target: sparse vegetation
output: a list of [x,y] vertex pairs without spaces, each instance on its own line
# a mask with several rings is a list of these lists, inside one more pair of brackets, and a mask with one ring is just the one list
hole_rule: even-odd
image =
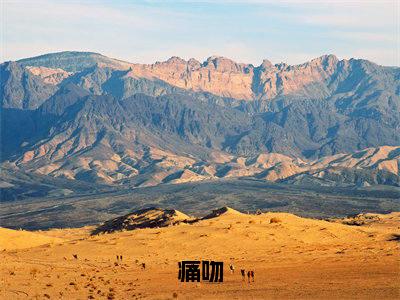
[[277,223],[281,223],[282,221],[282,220],[276,217],[272,217],[270,220],[270,224]]
[[356,219],[353,219],[349,220],[344,220],[342,223],[346,225],[355,226],[361,226],[366,224],[367,223],[363,220]]
[[37,268],[33,268],[30,270],[30,274],[34,277],[39,273],[39,270]]
[[395,241],[400,242],[400,233],[394,233],[389,239],[389,241]]

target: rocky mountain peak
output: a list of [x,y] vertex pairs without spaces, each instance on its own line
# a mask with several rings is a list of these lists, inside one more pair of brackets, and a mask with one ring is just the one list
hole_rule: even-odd
[[187,62],[183,59],[177,56],[173,56],[169,58],[166,62],[166,63],[171,64],[187,64]]
[[339,59],[334,55],[330,54],[328,55],[324,55],[314,59],[307,63],[306,64],[313,67],[321,67],[325,69],[327,69],[335,67],[339,61]]
[[261,63],[260,67],[262,70],[267,70],[273,68],[274,66],[268,59],[264,59],[262,62],[262,65]]
[[211,56],[203,63],[203,67],[212,68],[216,70],[216,71],[225,72],[232,72],[236,73],[241,72],[239,73],[244,72],[244,70],[248,65],[241,63],[237,63],[230,59],[220,56]]
[[188,63],[189,66],[193,69],[199,69],[201,67],[201,63],[197,60],[193,58],[190,58],[187,63]]

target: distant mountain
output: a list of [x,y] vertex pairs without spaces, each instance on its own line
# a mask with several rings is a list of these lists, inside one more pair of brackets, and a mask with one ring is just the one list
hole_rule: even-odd
[[56,198],[60,198],[69,197],[77,195],[82,196],[89,195],[93,195],[110,191],[110,187],[102,185],[96,185],[92,183],[82,181],[51,177],[32,172],[25,172],[7,164],[3,164],[1,169],[0,190],[0,198],[3,204],[14,201],[19,200],[51,197]]
[[238,63],[223,57],[211,57],[202,63],[192,59],[186,61],[177,57],[150,65],[133,64],[89,52],[61,52],[1,64],[1,161],[9,162],[22,171],[90,182],[143,186],[221,178],[247,176],[293,184],[342,185],[399,184],[400,106],[400,68],[384,67],[365,60],[340,60],[332,55],[323,56],[301,65],[290,66],[283,63],[274,65],[265,59],[260,66]]
[[116,69],[122,69],[131,64],[125,62],[107,57],[97,53],[91,52],[87,52],[67,51],[63,52],[47,54],[31,58],[22,59],[17,62],[26,68],[26,66],[43,67],[55,69],[60,69],[64,70],[68,72],[79,72],[97,65],[97,66],[102,67],[112,67]]

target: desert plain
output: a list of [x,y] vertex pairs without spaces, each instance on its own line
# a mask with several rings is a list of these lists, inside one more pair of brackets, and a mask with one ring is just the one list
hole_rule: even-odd
[[[303,218],[286,213],[245,214],[225,207],[212,217],[191,224],[182,222],[171,226],[118,231],[93,235],[94,226],[65,229],[53,229],[45,231],[28,231],[0,228],[0,299],[6,299],[400,299],[400,253],[399,249],[400,213],[396,212],[384,215],[370,214],[348,219],[322,220]],[[224,262],[224,283],[199,282],[182,282],[178,280],[178,262],[185,260],[212,260]],[[253,270],[255,274],[255,282],[241,279],[240,269]],[[233,274],[229,269],[230,263],[236,268]],[[183,214],[178,214],[178,218],[182,218]],[[122,255],[122,260],[115,257]]]

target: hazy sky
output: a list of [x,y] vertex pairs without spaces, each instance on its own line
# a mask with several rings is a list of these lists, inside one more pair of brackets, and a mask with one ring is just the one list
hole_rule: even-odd
[[150,63],[167,59],[171,56],[179,56],[186,59],[193,57],[202,61],[208,56],[219,55],[231,58],[237,61],[259,65],[264,57],[275,63],[282,62],[296,64],[324,54],[335,54],[340,58],[365,58],[384,65],[400,65],[400,0],[311,1],[296,0],[288,1],[121,1],[49,1],[33,0],[17,1],[1,0],[1,61],[18,59],[58,51],[73,50],[98,52],[108,56],[134,62]]

